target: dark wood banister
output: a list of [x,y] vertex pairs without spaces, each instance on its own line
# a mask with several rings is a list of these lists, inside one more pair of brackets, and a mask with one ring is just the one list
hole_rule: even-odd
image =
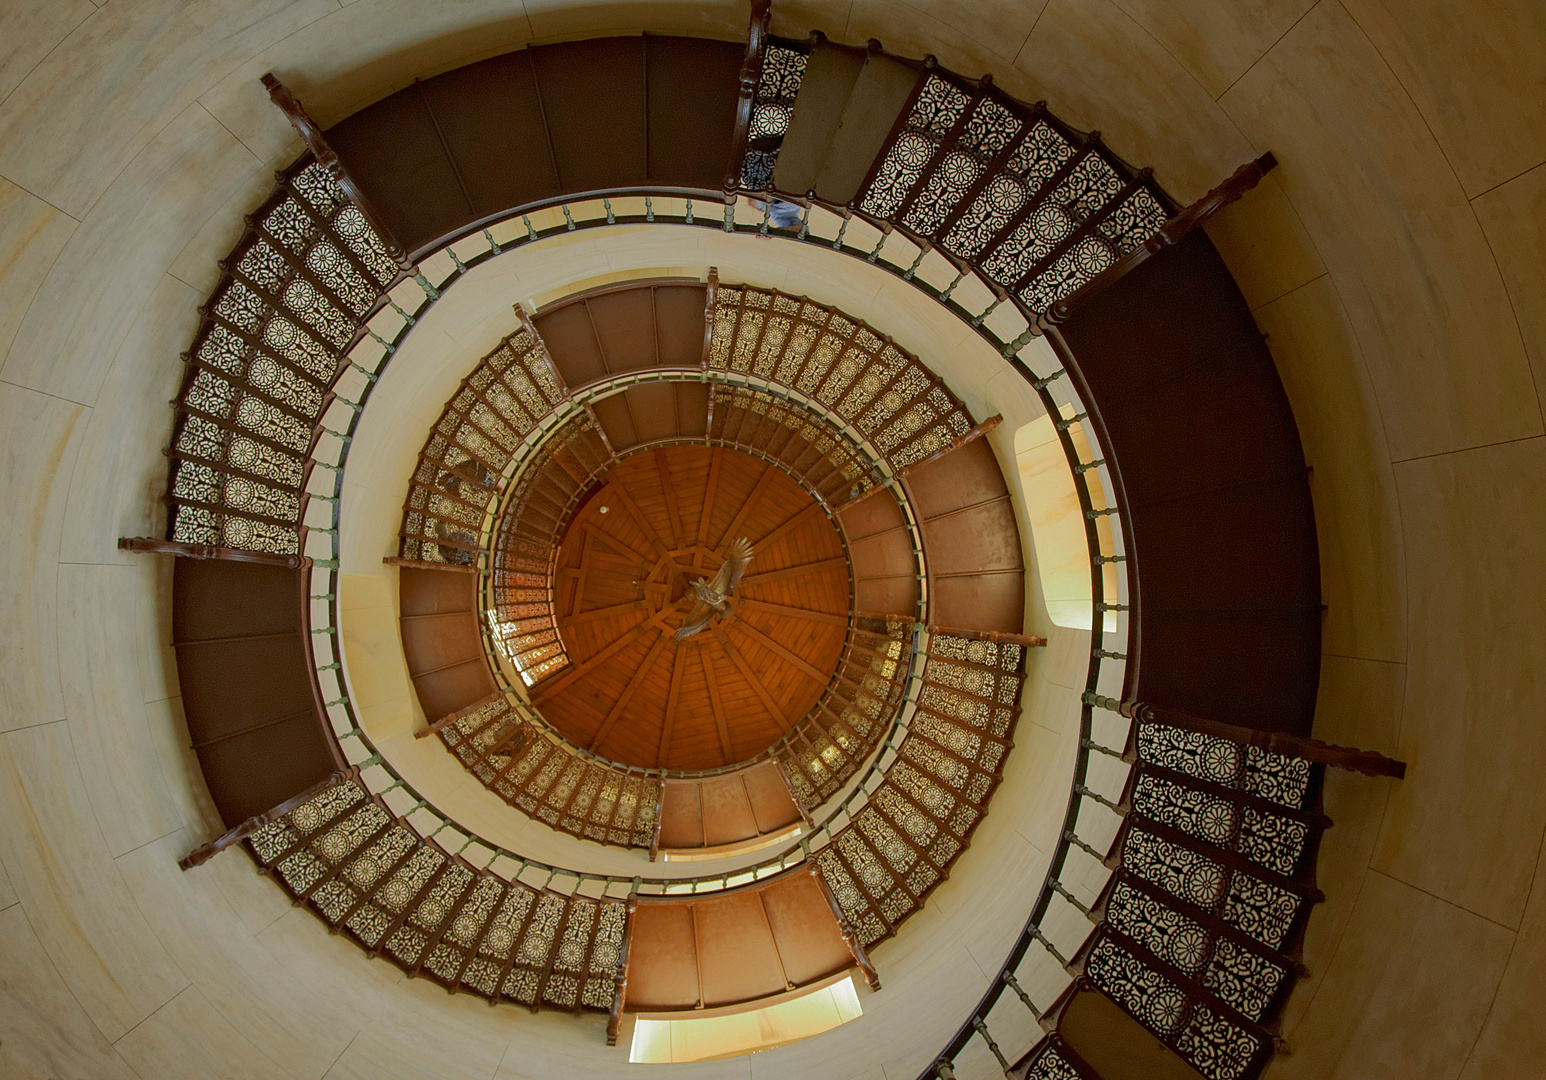
[[983,641],[991,643],[1010,643],[1028,647],[1045,647],[1048,643],[1046,638],[1038,635],[1028,635],[1008,632],[988,631],[946,627],[930,624],[925,628],[931,636],[944,636]]
[[882,988],[879,976],[856,932],[843,911],[815,860],[811,859],[807,865],[808,871],[819,887],[837,924],[839,932],[848,948],[855,964],[863,974],[872,991],[878,991]]
[[390,256],[403,271],[411,273],[416,268],[400,242],[387,227],[327,139],[322,129],[309,115],[297,97],[270,71],[260,78],[271,100],[283,113],[300,136],[313,156],[339,186],[379,238]]
[[179,557],[203,560],[219,560],[273,566],[288,569],[301,569],[311,565],[311,560],[308,556],[262,553],[212,545],[196,544],[143,537],[121,537],[116,544],[120,550],[142,553],[168,554]]
[[334,772],[309,788],[261,814],[250,817],[214,840],[195,848],[177,863],[184,872],[202,864],[223,850],[239,842],[330,788],[358,777],[360,771],[357,766]]
[[1077,308],[1105,291],[1152,257],[1178,244],[1197,227],[1256,187],[1264,176],[1276,166],[1277,162],[1273,154],[1269,152],[1256,159],[1240,166],[1232,175],[1206,195],[1169,220],[1142,245],[1132,250],[1063,299],[1054,302],[1037,321],[1038,326],[1045,328],[1066,322]]
[[[1192,715],[1179,710],[1146,702],[1121,701],[1087,693],[1086,703],[1116,712],[1133,719],[1172,726],[1244,745],[1253,745],[1270,753],[1301,758],[1308,761],[1376,777],[1387,776],[1399,779],[1405,777],[1406,763],[1376,752],[1340,746],[1316,739],[1280,732],[1259,730]],[[1133,733],[1125,757],[1136,760],[1136,748],[1132,745]]]
[[737,107],[724,186],[727,194],[739,189],[743,164],[748,143],[756,92],[759,86],[764,54],[770,31],[772,0],[752,0],[746,52],[739,74]]

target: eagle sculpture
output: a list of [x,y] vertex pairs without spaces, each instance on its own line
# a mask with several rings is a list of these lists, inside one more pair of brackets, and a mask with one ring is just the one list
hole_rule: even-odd
[[725,559],[712,581],[696,580],[689,583],[696,599],[683,625],[674,633],[674,640],[681,641],[705,628],[715,614],[723,614],[729,610],[728,595],[742,577],[753,556],[753,548],[749,539],[743,537],[732,541],[727,550]]

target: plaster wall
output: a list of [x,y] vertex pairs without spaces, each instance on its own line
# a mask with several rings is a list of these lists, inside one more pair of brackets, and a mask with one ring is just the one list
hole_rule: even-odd
[[[1209,229],[1244,287],[1289,390],[1313,472],[1328,616],[1317,735],[1396,754],[1411,763],[1404,782],[1332,776],[1318,910],[1284,1031],[1295,1052],[1271,1066],[1275,1077],[1525,1077],[1546,1074],[1546,879],[1536,874],[1546,822],[1542,599],[1546,594],[1546,442],[1537,387],[1546,359],[1546,10],[1532,0],[1458,4],[1429,0],[975,0],[781,3],[775,29],[928,53],[1092,128],[1187,200],[1267,148],[1282,167]],[[739,36],[746,16],[741,4],[205,0],[17,0],[0,12],[0,619],[0,1074],[9,1077],[502,1077],[590,1074],[600,1033],[592,1022],[487,1009],[367,962],[231,856],[181,875],[174,858],[215,829],[181,725],[174,666],[165,643],[167,568],[114,550],[115,537],[157,532],[170,398],[215,264],[295,143],[255,81],[272,67],[326,123],[413,79],[538,39],[637,29]],[[1008,945],[986,903],[1022,909],[1030,894],[1018,885],[977,893],[967,877],[984,864],[1023,865],[1020,881],[1039,881],[1038,852],[997,802],[960,873],[877,959],[888,987],[840,1037],[691,1069],[694,1076],[815,1075],[910,1078],[954,1026]],[[1069,732],[1026,732],[1011,763],[1013,789],[1037,789],[1033,768],[1072,753]],[[957,1075],[988,1075],[980,1056]]]

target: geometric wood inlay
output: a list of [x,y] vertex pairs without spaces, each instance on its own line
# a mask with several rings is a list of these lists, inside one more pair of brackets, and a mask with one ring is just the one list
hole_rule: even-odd
[[[850,596],[849,568],[840,534],[806,490],[776,466],[734,449],[681,444],[633,454],[614,466],[572,517],[560,546],[554,601],[569,663],[532,687],[531,698],[551,725],[572,742],[622,764],[688,770],[714,768],[751,758],[778,740],[813,708],[838,664],[845,638]],[[714,577],[731,539],[749,537],[756,550],[746,577],[731,594],[731,610],[679,644],[671,638],[692,604],[689,580]]]

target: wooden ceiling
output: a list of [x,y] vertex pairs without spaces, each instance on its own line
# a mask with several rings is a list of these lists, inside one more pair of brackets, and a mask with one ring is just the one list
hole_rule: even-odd
[[[675,446],[638,453],[617,464],[576,513],[562,541],[554,589],[559,625],[571,665],[533,688],[532,698],[552,725],[573,742],[622,764],[687,770],[712,768],[744,760],[767,748],[808,713],[836,668],[844,642],[850,595],[849,567],[840,536],[814,499],[787,473],[751,455],[725,448]],[[755,544],[754,561],[732,595],[732,610],[680,644],[671,639],[692,604],[689,580],[714,577],[729,541],[745,535]]]

